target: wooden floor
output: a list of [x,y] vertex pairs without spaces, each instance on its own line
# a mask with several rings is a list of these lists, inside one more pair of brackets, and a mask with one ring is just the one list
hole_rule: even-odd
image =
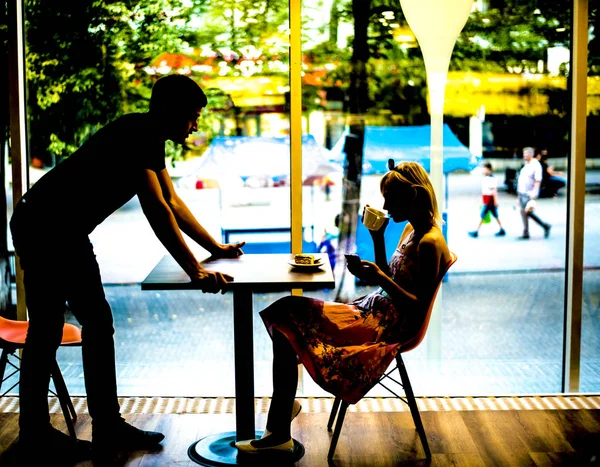
[[[422,412],[422,417],[433,455],[430,465],[477,466],[545,466],[554,465],[579,466],[600,464],[600,410],[583,410],[527,410]],[[328,464],[326,460],[330,437],[326,429],[328,415],[324,413],[301,413],[294,423],[293,434],[306,448],[305,456],[295,465],[309,467],[332,466],[371,466],[428,465],[409,412],[380,412],[376,413],[348,413],[333,462]],[[160,452],[136,452],[131,454],[126,466],[193,466],[198,465],[188,458],[187,448],[196,440],[210,434],[233,430],[234,416],[230,414],[138,414],[126,416],[127,420],[141,428],[160,431],[167,435]],[[17,437],[18,413],[2,413],[0,419],[0,466],[15,467],[12,445]],[[90,416],[80,415],[76,427],[79,438],[91,439]],[[55,426],[66,431],[62,415],[52,414],[52,421]],[[257,417],[257,426],[262,428],[265,416],[260,413]],[[93,462],[78,463],[77,467],[92,466]]]

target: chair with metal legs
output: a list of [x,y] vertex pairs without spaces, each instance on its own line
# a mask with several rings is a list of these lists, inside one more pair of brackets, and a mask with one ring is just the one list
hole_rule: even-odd
[[[24,347],[29,323],[26,321],[9,320],[0,316],[0,347],[2,350],[0,357],[0,390],[3,383],[15,374],[19,372],[19,367],[9,359],[9,355],[20,362],[20,359],[16,351]],[[56,391],[49,391],[58,398],[65,420],[70,435],[76,439],[74,425],[77,415],[73,405],[57,361],[55,359],[52,370],[51,375]],[[77,327],[68,323],[64,323],[61,346],[81,346],[81,330]],[[18,385],[18,381],[0,395],[0,398],[4,396]],[[5,373],[7,366],[12,367],[12,373],[5,377]]]
[[[386,373],[379,379],[378,383],[408,405],[427,458],[431,458],[431,453],[416,401],[408,375],[407,371],[402,358],[402,354],[414,349],[420,344],[425,337],[436,297],[444,277],[447,272],[457,259],[455,254],[451,252],[452,258],[442,273],[428,309],[426,316],[421,327],[413,337],[402,343],[401,347],[396,356],[396,367]],[[334,455],[346,412],[349,404],[336,396],[327,425],[328,431],[331,431],[334,423],[337,419],[328,454],[328,459],[332,460]],[[399,395],[385,385],[382,381],[387,378],[404,388],[405,398]],[[399,372],[401,381],[396,380],[390,376],[397,369]]]

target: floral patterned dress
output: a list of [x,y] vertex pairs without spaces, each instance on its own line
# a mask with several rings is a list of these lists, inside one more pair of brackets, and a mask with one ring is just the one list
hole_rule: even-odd
[[[395,357],[399,349],[403,331],[418,324],[413,323],[406,307],[398,307],[382,288],[346,304],[312,299],[307,297],[289,296],[278,300],[260,313],[270,335],[276,330],[284,334],[293,346],[299,358],[311,376],[322,388],[349,403],[356,403],[373,387]],[[392,256],[389,265],[392,278],[396,283],[409,292],[414,292],[414,261],[398,248]]]

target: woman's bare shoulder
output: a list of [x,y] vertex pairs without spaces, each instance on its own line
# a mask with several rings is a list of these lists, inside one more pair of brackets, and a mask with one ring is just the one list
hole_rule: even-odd
[[451,255],[450,254],[446,241],[440,228],[434,226],[424,235],[421,241],[421,246],[424,246],[431,251],[435,251],[437,256],[449,261]]

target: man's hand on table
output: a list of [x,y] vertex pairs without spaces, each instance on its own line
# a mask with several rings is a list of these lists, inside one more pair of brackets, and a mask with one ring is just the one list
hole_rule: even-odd
[[246,242],[237,242],[239,243],[221,244],[218,250],[212,254],[213,256],[219,258],[235,258],[240,256],[244,254],[242,248]]
[[194,275],[190,275],[192,282],[195,282],[199,284],[201,290],[206,293],[218,293],[220,290],[223,295],[226,291],[228,283],[234,280],[233,276],[215,271],[208,270],[200,268]]

